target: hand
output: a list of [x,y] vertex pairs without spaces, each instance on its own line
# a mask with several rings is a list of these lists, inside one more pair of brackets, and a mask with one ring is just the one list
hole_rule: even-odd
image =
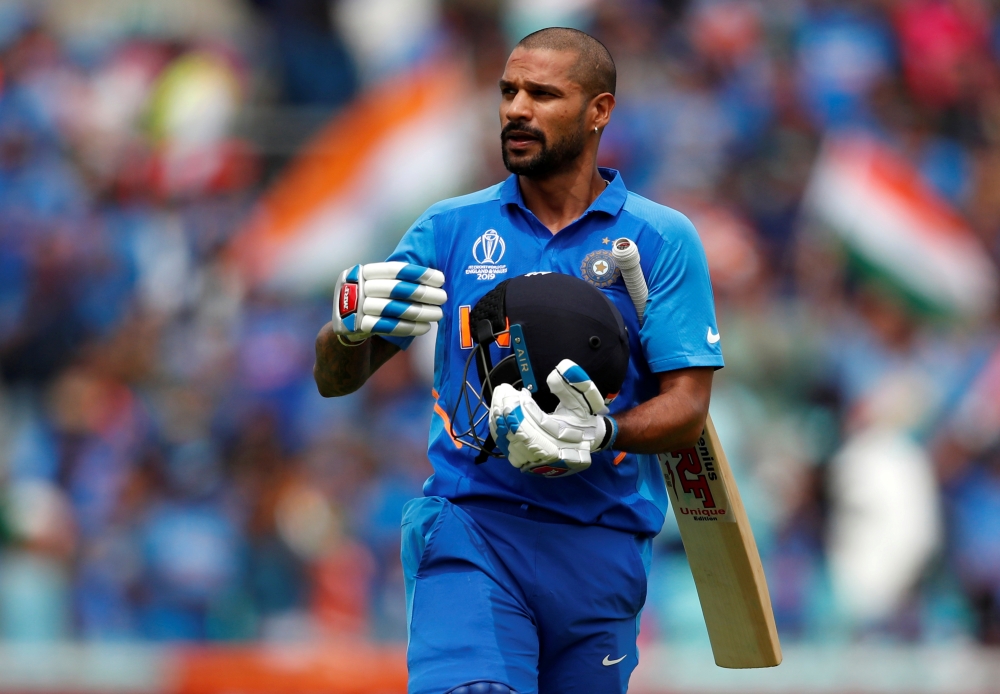
[[611,444],[614,425],[610,419],[603,416],[607,411],[603,396],[583,369],[570,360],[564,360],[546,377],[549,388],[560,400],[553,414],[546,414],[537,406],[528,390],[517,390],[508,384],[499,385],[494,390],[490,416],[490,427],[497,444],[513,465],[522,471],[547,476],[561,476],[586,470],[591,464],[591,453]]
[[416,336],[428,332],[431,322],[439,321],[444,316],[440,307],[447,299],[447,293],[441,288],[444,283],[444,274],[438,270],[401,262],[383,262],[355,266],[341,273],[335,288],[335,303],[333,313],[333,330],[343,341],[360,343],[373,334],[401,336]]

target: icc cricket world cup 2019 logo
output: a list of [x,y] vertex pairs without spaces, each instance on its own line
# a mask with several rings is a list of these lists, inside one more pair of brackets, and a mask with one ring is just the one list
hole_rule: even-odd
[[499,262],[503,257],[505,250],[505,243],[496,230],[490,228],[478,238],[473,247],[473,255],[477,263],[484,265],[493,265]]
[[497,276],[507,274],[507,267],[499,263],[504,255],[506,246],[504,240],[495,229],[489,229],[475,240],[472,250],[472,254],[476,264],[467,265],[466,274],[475,276],[477,280],[494,280]]

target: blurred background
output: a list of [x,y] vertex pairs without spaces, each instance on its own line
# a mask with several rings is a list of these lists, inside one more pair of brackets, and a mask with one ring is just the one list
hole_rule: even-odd
[[1000,489],[1000,3],[986,0],[0,0],[0,691],[403,692],[405,610],[399,554],[400,511],[431,471],[424,449],[432,409],[430,337],[393,360],[354,396],[324,401],[312,382],[313,339],[330,314],[333,280],[350,263],[381,260],[428,204],[501,181],[496,85],[510,48],[529,31],[556,24],[586,29],[607,44],[619,67],[618,107],[601,143],[601,164],[620,169],[628,188],[691,216],[708,253],[727,365],[716,377],[711,408],[748,509],[766,570],[786,662],[771,673],[726,672],[712,666],[704,623],[672,514],[657,541],[633,691],[999,692],[1000,684]]

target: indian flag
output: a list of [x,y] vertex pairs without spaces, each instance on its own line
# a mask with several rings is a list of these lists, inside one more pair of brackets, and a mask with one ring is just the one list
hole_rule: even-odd
[[235,237],[228,253],[250,285],[287,293],[301,294],[330,289],[342,269],[359,262],[381,261],[405,230],[432,203],[468,189],[477,162],[476,117],[461,70],[437,63],[420,67],[379,85],[341,112],[310,142],[258,204],[244,228]]
[[998,289],[997,270],[979,239],[965,221],[923,181],[914,166],[886,145],[864,135],[832,136],[824,145],[814,168],[805,199],[806,211],[835,232],[862,262],[891,278],[911,296],[932,310],[975,318],[988,314],[996,305]]

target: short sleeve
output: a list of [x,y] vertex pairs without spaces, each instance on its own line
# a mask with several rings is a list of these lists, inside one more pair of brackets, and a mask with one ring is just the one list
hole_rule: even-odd
[[[388,257],[386,261],[402,261],[425,267],[439,269],[437,264],[433,225],[433,217],[426,213],[413,224],[402,237],[393,253]],[[413,341],[414,337],[401,337],[381,335],[381,338],[405,350]]]
[[640,340],[650,369],[655,373],[691,367],[724,367],[708,266],[703,246],[693,225],[683,214],[673,212],[665,229],[661,229],[662,245],[646,271],[649,293],[643,326],[640,330]]

